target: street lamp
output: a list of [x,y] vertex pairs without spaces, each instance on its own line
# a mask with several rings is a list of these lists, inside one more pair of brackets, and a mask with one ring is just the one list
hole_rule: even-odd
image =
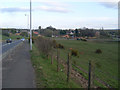
[[31,8],[32,5],[31,0],[30,1],[30,50],[32,50],[32,11],[31,13],[32,6]]
[[27,29],[29,29],[29,15],[27,14],[24,15],[27,16]]

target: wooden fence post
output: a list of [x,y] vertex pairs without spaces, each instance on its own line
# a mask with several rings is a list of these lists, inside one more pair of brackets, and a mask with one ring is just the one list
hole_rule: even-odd
[[89,65],[88,78],[88,90],[90,89],[91,85],[91,61],[89,61]]
[[59,70],[59,50],[57,48],[57,73]]
[[51,64],[53,64],[53,53],[51,53]]
[[67,64],[67,82],[69,82],[70,74],[70,53],[68,53],[68,57]]
[[94,88],[94,82],[95,72],[94,74],[95,70],[95,63],[93,62],[91,62],[91,88]]

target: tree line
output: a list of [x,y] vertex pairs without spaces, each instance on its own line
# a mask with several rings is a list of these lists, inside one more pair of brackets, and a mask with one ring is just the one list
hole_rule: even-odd
[[108,30],[98,29],[92,29],[86,28],[80,29],[82,28],[76,29],[57,29],[51,26],[47,27],[43,29],[43,27],[42,29],[40,25],[38,29],[35,30],[39,32],[39,34],[49,37],[52,37],[52,35],[55,36],[70,35],[72,35],[69,33],[73,33],[72,36],[77,37],[95,37],[97,32],[98,34],[99,32],[100,36],[109,37],[111,33],[112,34],[118,34],[113,30],[111,30],[111,32],[106,31]]

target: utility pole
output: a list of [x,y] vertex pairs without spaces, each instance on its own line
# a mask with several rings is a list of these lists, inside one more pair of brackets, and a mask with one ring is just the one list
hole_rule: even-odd
[[31,6],[31,0],[30,1],[30,50],[32,50],[32,15],[31,8],[32,4]]

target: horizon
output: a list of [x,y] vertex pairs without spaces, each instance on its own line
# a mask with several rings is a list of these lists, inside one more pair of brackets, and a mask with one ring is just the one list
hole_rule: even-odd
[[[93,29],[93,30],[120,30],[120,29],[115,29],[115,28],[114,29],[104,29],[104,28],[102,29],[102,28],[88,28],[88,29]],[[0,31],[1,29],[5,29],[5,30],[8,29],[9,30],[9,29],[16,29],[17,30],[18,29],[30,30],[30,29],[27,29],[27,28],[0,28]],[[67,29],[59,29],[59,28],[55,28],[56,30],[75,30],[75,29],[81,29],[84,30],[83,28],[75,28],[75,29],[67,28]],[[40,28],[36,28],[31,30],[36,30]],[[46,28],[41,28],[41,29],[46,29]],[[86,26],[85,28],[87,28]],[[53,27],[54,28],[54,27]]]

